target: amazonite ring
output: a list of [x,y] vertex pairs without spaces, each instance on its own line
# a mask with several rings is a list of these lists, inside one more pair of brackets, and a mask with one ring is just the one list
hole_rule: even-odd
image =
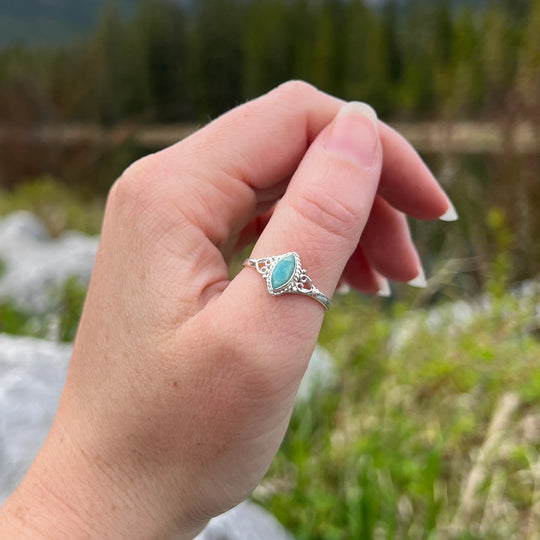
[[284,294],[300,294],[308,296],[316,300],[327,310],[330,308],[330,299],[322,293],[313,285],[312,281],[308,276],[306,270],[302,269],[299,255],[295,252],[289,252],[283,255],[261,258],[257,259],[251,258],[246,259],[243,264],[246,267],[254,268],[266,281],[268,292],[275,297]]

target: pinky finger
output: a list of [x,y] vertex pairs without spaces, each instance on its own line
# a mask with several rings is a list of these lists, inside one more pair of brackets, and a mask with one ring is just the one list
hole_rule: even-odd
[[387,297],[391,295],[388,280],[381,275],[372,268],[364,254],[362,248],[358,246],[346,265],[343,275],[344,281],[359,292],[367,294],[376,294],[380,296]]

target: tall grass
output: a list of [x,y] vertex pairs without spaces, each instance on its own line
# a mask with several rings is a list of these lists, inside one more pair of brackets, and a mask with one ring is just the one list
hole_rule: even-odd
[[[261,488],[256,493],[254,498],[273,512],[300,539],[423,538],[534,539],[540,529],[540,460],[540,347],[536,334],[539,293],[519,299],[508,293],[498,298],[497,307],[478,308],[468,320],[458,323],[449,309],[434,326],[431,312],[416,312],[413,318],[402,304],[389,311],[376,302],[347,298],[328,314],[320,340],[336,357],[341,383],[333,390],[297,407],[282,448]],[[395,331],[406,328],[407,339],[395,343]]]

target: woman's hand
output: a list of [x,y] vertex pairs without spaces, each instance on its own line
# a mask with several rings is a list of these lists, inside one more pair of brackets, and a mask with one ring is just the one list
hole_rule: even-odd
[[253,258],[297,251],[315,286],[330,297],[341,279],[360,291],[375,293],[385,286],[383,278],[406,282],[421,276],[421,265],[408,231],[404,213],[425,220],[451,216],[451,204],[416,153],[397,133],[378,121],[366,105],[348,105],[301,82],[291,82],[222,116],[186,140],[133,164],[112,188],[106,210],[101,243],[62,400],[50,436],[25,480],[3,509],[1,530],[10,537],[131,538],[193,537],[209,519],[246,498],[265,473],[280,444],[288,424],[297,389],[316,342],[325,309],[311,298],[298,295],[270,296],[260,275],[248,267],[229,282],[227,268],[231,255],[255,240]]

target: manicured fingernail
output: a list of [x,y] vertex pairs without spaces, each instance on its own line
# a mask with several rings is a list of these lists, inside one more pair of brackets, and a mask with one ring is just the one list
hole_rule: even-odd
[[351,292],[351,288],[347,283],[343,283],[337,288],[336,293],[339,295],[345,295]]
[[390,287],[389,282],[386,278],[380,277],[379,279],[378,277],[379,291],[377,292],[377,296],[386,298],[391,297],[391,291]]
[[351,102],[346,104],[341,108],[326,134],[323,144],[329,152],[341,155],[354,162],[361,167],[366,168],[373,164],[378,149],[378,136],[377,117],[375,112],[369,105],[359,102]]
[[424,271],[422,267],[421,268],[420,266],[418,275],[413,279],[407,282],[407,284],[413,287],[420,288],[426,288],[427,284],[427,283]]
[[362,102],[353,101],[349,102],[342,106],[337,115],[337,118],[348,115],[353,114],[361,115],[370,119],[374,127],[377,134],[378,134],[378,119],[377,115],[375,111],[371,106],[366,103]]
[[455,208],[451,201],[449,199],[449,207],[447,211],[439,218],[439,220],[447,222],[458,221],[459,217]]

